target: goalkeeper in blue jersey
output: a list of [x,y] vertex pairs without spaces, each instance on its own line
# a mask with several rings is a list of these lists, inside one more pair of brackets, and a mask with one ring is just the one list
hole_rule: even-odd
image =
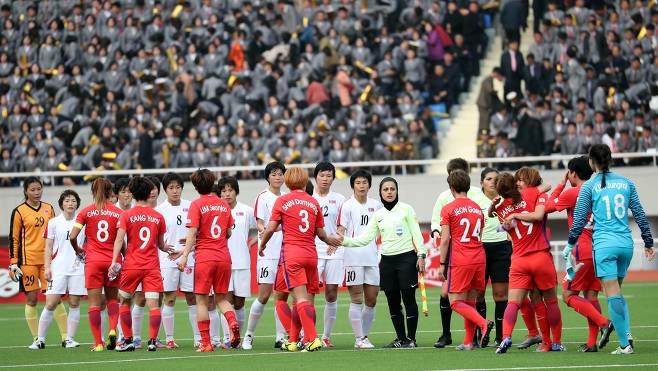
[[591,179],[582,185],[575,208],[572,227],[569,235],[568,244],[563,253],[564,258],[568,258],[587,222],[587,217],[591,210],[594,222],[593,241],[593,253],[596,276],[600,279],[607,298],[609,315],[612,320],[599,341],[599,348],[604,348],[613,329],[617,330],[620,346],[611,354],[633,354],[633,346],[630,341],[630,320],[628,306],[621,292],[621,286],[632,258],[634,245],[628,219],[628,210],[630,209],[640,229],[645,248],[645,256],[651,261],[654,257],[653,240],[650,227],[633,182],[626,178],[609,170],[609,166],[612,161],[610,147],[600,144],[592,146],[589,153],[590,165],[596,173]]

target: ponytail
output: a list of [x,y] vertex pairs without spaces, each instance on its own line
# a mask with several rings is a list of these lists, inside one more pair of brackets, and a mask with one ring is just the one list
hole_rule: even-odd
[[506,198],[512,199],[513,203],[516,204],[520,203],[522,200],[521,194],[517,187],[515,178],[512,174],[508,173],[502,173],[497,177],[496,182],[496,191],[501,197]]
[[612,161],[611,150],[607,145],[603,144],[597,144],[592,146],[589,153],[589,157],[596,166],[597,170],[602,173],[601,185],[600,183],[601,188],[606,188],[606,175],[609,171],[610,164]]
[[91,186],[92,193],[95,205],[97,209],[102,210],[105,206],[106,202],[111,198],[112,192],[112,183],[108,179],[104,178],[99,178],[94,180]]

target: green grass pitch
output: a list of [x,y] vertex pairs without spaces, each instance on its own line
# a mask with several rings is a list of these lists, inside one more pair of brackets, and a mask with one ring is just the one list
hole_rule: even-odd
[[[192,347],[191,332],[183,299],[177,304],[176,321],[177,340],[181,348],[177,350],[161,349],[154,353],[144,350],[121,354],[114,352],[93,353],[89,351],[91,338],[86,313],[86,306],[82,308],[82,315],[77,340],[84,344],[78,349],[64,349],[60,347],[56,323],[51,326],[46,349],[37,351],[26,348],[32,342],[23,317],[23,305],[0,305],[0,369],[13,368],[36,370],[101,370],[124,369],[155,370],[292,370],[296,369],[315,370],[371,370],[501,369],[583,369],[587,368],[644,369],[658,369],[658,283],[629,283],[623,287],[631,312],[632,333],[636,341],[636,354],[624,356],[614,356],[607,354],[617,346],[615,334],[603,352],[586,354],[578,353],[577,348],[587,338],[586,320],[561,303],[563,318],[563,340],[568,350],[563,353],[535,353],[533,349],[521,351],[513,347],[507,355],[495,355],[493,347],[469,352],[458,352],[452,347],[439,350],[432,347],[440,331],[440,320],[438,308],[438,289],[427,290],[431,316],[420,318],[417,349],[395,350],[380,348],[394,338],[384,296],[380,294],[377,315],[370,338],[377,348],[373,350],[353,350],[354,340],[348,320],[348,297],[343,292],[339,300],[338,318],[332,338],[335,348],[314,353],[284,353],[273,348],[273,306],[270,302],[258,327],[253,351],[231,350],[217,350],[212,353],[197,354]],[[463,338],[462,318],[453,314],[453,340],[458,344]],[[520,316],[514,338],[518,344],[524,337],[526,332]],[[318,296],[318,331],[322,329],[323,298]],[[489,299],[489,318],[493,317],[493,303]],[[148,312],[144,321],[143,334],[147,334]],[[602,299],[602,306],[607,313],[607,306]]]

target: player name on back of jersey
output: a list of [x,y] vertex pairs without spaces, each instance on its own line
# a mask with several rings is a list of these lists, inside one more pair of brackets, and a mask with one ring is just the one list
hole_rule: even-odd
[[478,208],[476,208],[469,206],[462,206],[454,209],[454,214],[457,216],[468,212],[469,213],[474,213],[478,215],[482,215],[482,210]]
[[109,216],[115,218],[119,218],[120,214],[111,210],[105,209],[100,210],[96,209],[92,209],[94,210],[89,210],[86,215],[87,217],[102,216]]
[[134,215],[129,218],[130,223],[142,222],[146,222],[146,221],[160,225],[159,224],[160,220],[150,215],[140,214],[136,215]]
[[516,210],[523,209],[525,209],[527,205],[525,200],[520,202],[516,204],[513,204],[509,205],[502,209],[501,209],[499,213],[501,218],[505,218]]
[[[628,183],[624,181],[622,182],[617,182],[613,180],[612,181],[608,181],[607,180],[605,189],[617,189],[628,190]],[[597,183],[592,189],[596,192],[601,192],[603,189],[600,183]]]
[[228,212],[228,208],[222,205],[204,205],[200,207],[200,210],[201,214],[205,214],[205,213],[217,211],[222,212]]
[[302,205],[306,207],[310,208],[317,213],[318,212],[317,208],[314,203],[310,202],[306,200],[296,199],[291,199],[282,205],[283,210],[286,211],[290,208],[296,205]]

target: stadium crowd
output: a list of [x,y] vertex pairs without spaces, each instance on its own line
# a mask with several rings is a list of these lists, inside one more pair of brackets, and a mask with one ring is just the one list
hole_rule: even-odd
[[[478,157],[504,157],[561,154],[571,155],[587,153],[593,144],[605,143],[615,152],[644,152],[656,149],[658,126],[657,86],[658,76],[658,7],[655,1],[534,1],[534,37],[524,56],[519,50],[518,29],[506,32],[510,37],[502,54],[499,68],[495,69],[482,87],[478,104],[481,113],[478,143]],[[504,100],[498,99],[491,83],[493,79],[504,81]],[[500,14],[507,12],[504,4]]]
[[[431,158],[439,152],[429,105],[441,104],[447,113],[479,70],[479,60],[486,46],[485,21],[490,25],[491,14],[482,10],[476,1],[289,1],[206,0],[62,1],[0,1],[0,76],[1,172],[75,170],[102,168],[168,168],[265,164],[274,159],[287,163],[314,163],[322,159],[342,161]],[[3,185],[16,183],[5,178]]]

